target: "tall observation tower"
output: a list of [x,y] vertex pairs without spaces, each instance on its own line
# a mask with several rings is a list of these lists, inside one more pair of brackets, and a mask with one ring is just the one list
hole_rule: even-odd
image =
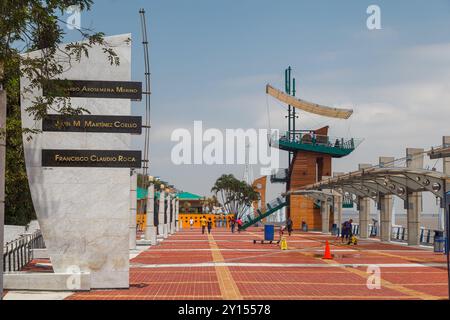
[[[352,114],[354,110],[328,107],[296,98],[295,79],[291,79],[291,66],[285,72],[285,92],[279,90],[270,85],[266,85],[266,93],[278,100],[288,105],[288,130],[278,138],[271,138],[270,144],[289,153],[289,159],[288,168],[271,176],[271,183],[286,183],[286,191],[301,189],[303,186],[320,181],[325,177],[332,177],[332,159],[345,157],[355,150],[361,141],[353,138],[340,138],[329,136],[329,126],[304,130],[296,130],[296,110],[302,110],[306,112],[331,118],[348,119]],[[301,195],[290,195],[287,200],[288,204],[286,214],[293,220],[294,228],[300,228],[302,221],[306,222],[311,230],[319,230],[321,226],[321,220],[320,209],[314,201]],[[334,221],[331,216],[330,221]]]

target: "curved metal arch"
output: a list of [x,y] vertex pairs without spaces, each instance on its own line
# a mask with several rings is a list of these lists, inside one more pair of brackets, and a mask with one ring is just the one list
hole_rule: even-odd
[[334,197],[335,195],[329,192],[327,192],[316,190],[296,190],[294,191],[290,191],[286,194],[289,195],[301,195],[309,197],[324,202],[330,202],[330,203],[334,202]]
[[[364,190],[360,190],[354,186],[362,185],[374,187],[371,183],[375,183],[384,194],[389,194],[397,196],[407,202],[407,192],[431,192],[436,196],[442,199],[444,196],[445,183],[450,177],[443,173],[422,169],[416,169],[392,167],[386,168],[375,167],[353,172],[324,180],[314,184],[306,186],[305,189],[312,190],[323,188],[334,188],[344,186],[351,189],[352,193],[363,197],[367,196],[372,198],[372,196]],[[435,189],[438,183],[442,187],[438,190]],[[423,181],[427,181],[427,183],[420,183]]]

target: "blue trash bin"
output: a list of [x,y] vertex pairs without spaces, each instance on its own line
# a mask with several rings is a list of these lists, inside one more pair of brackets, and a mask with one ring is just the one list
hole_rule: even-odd
[[274,225],[265,225],[264,230],[264,240],[267,241],[273,241],[274,239]]
[[331,234],[333,235],[337,235],[338,233],[338,229],[337,224],[334,224],[333,223],[332,228]]
[[435,230],[434,241],[434,252],[439,253],[445,252],[445,244],[444,235],[443,231]]
[[308,232],[308,226],[305,222],[305,224],[303,224],[302,231],[304,232]]

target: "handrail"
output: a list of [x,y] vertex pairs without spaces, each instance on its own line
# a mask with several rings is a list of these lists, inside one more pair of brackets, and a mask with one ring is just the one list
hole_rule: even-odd
[[[391,240],[395,241],[406,242],[408,239],[408,228],[401,226],[392,226],[391,235]],[[420,234],[419,238],[421,244],[426,245],[432,245],[434,244],[435,236],[434,234],[435,230],[430,229],[422,227],[420,229]]]
[[241,228],[241,230],[243,230],[269,216],[275,212],[286,206],[286,199],[282,196],[280,196],[268,203],[267,204],[267,211],[263,212],[258,211],[255,215],[255,213],[250,214],[243,218],[248,218],[248,220],[245,220]]
[[33,257],[33,249],[40,248],[44,248],[45,246],[42,235],[40,230],[38,230],[32,234],[26,234],[17,239],[12,241],[5,244],[3,250],[3,272],[10,272],[19,271],[30,262],[32,261]]
[[357,142],[354,138],[347,139],[340,137],[334,137],[326,135],[320,135],[314,134],[310,132],[287,132],[283,135],[280,136],[280,141],[286,141],[295,143],[315,145],[322,146],[326,146],[334,148],[338,148],[347,150],[348,149],[352,150],[356,148]]

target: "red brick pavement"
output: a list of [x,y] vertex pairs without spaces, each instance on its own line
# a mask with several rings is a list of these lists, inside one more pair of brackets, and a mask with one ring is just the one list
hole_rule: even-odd
[[[365,299],[447,299],[447,278],[445,266],[425,266],[416,264],[431,263],[444,264],[445,256],[425,249],[392,244],[384,244],[371,240],[360,241],[358,246],[343,245],[333,237],[312,233],[297,233],[287,238],[289,250],[283,251],[275,244],[254,244],[253,239],[262,239],[262,230],[254,228],[246,232],[232,234],[222,229],[215,229],[210,239],[198,230],[184,230],[170,237],[157,246],[150,248],[131,261],[130,279],[131,285],[128,290],[95,290],[77,293],[67,298],[76,300],[91,299],[172,299],[183,300],[220,299],[231,296],[240,299],[348,299],[352,300]],[[381,267],[382,284],[380,289],[368,289],[367,284],[368,273],[366,264],[391,264]],[[321,260],[325,240],[330,240],[334,260]],[[232,286],[223,285],[224,280],[233,282]]]

